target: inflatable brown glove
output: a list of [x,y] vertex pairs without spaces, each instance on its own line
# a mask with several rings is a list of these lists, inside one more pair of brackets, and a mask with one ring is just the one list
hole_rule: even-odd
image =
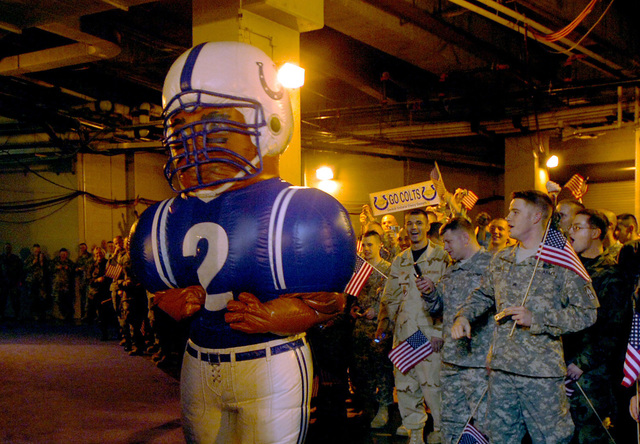
[[193,286],[182,289],[171,289],[154,293],[154,303],[161,309],[177,321],[190,317],[198,311],[205,303],[206,293],[204,289],[200,286]]
[[229,312],[225,314],[225,321],[230,324],[230,328],[247,333],[265,333],[269,332],[280,335],[285,336],[301,333],[318,323],[324,322],[344,310],[345,298],[341,293],[321,293],[303,293],[284,295],[279,298],[263,303],[250,293],[241,293],[237,300],[230,301],[227,305]]

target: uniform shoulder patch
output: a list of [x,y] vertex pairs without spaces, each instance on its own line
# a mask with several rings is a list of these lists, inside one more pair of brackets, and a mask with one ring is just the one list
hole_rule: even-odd
[[585,284],[585,291],[588,297],[592,300],[596,299],[596,297],[595,293],[591,284],[587,284],[586,286]]

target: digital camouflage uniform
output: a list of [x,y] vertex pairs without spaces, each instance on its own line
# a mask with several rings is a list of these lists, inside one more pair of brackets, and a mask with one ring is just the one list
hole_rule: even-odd
[[[613,390],[614,385],[619,385],[623,369],[624,356],[632,318],[631,301],[624,291],[624,283],[614,261],[608,256],[604,254],[594,259],[580,258],[589,273],[600,304],[596,324],[580,332],[569,334],[563,337],[566,365],[574,364],[584,372],[578,382],[602,419],[611,418],[615,427],[616,411]],[[609,439],[602,425],[577,386],[570,399],[571,413],[576,429],[573,441],[577,443],[609,443]]]
[[445,443],[455,444],[475,408],[474,419],[474,426],[486,435],[488,431],[486,420],[486,393],[488,378],[486,367],[486,359],[490,346],[495,325],[493,316],[495,312],[490,310],[475,320],[472,325],[471,339],[452,340],[451,330],[456,314],[472,291],[480,285],[480,281],[490,262],[493,255],[482,248],[466,261],[457,262],[448,267],[444,274],[436,284],[435,291],[425,297],[429,311],[434,315],[443,314],[443,338],[445,342],[442,354],[442,367],[440,377],[442,389],[442,432]]
[[123,267],[123,274],[124,280],[118,281],[118,287],[121,291],[119,320],[121,318],[121,327],[123,330],[123,335],[125,339],[130,338],[129,340],[136,351],[141,352],[144,348],[144,338],[142,330],[143,323],[147,316],[148,304],[147,294],[143,286],[132,273],[130,255],[126,253],[120,257],[120,263]]
[[24,263],[25,277],[25,305],[30,305],[33,316],[37,320],[44,320],[50,305],[50,298],[48,293],[47,282],[48,273],[47,266],[47,260],[41,251],[42,259],[42,264],[33,253],[28,256]]
[[[415,281],[414,261],[410,247],[399,254],[393,262],[383,295],[382,303],[386,308],[389,318],[394,325],[393,346],[396,347],[419,329],[427,338],[442,337],[442,319],[430,316],[426,311],[426,303],[422,298]],[[403,424],[408,429],[422,429],[426,422],[427,416],[423,403],[424,398],[432,414],[434,423],[434,430],[440,430],[440,406],[441,402],[440,379],[441,353],[433,353],[404,374],[394,367],[394,374],[400,412]],[[437,282],[444,272],[450,260],[448,255],[441,246],[429,242],[427,249],[415,263],[420,269],[423,276]]]
[[53,317],[59,319],[63,319],[68,321],[73,319],[74,309],[73,305],[75,293],[75,264],[68,258],[63,261],[60,257],[56,257],[51,263],[52,289],[53,311]]
[[110,279],[105,276],[106,269],[108,261],[104,258],[98,261],[92,260],[88,272],[87,313],[86,313],[88,320],[93,320],[97,311],[99,324],[101,331],[103,340],[108,339],[108,328],[114,313],[113,308],[110,291],[109,292]]
[[370,276],[360,292],[355,303],[363,314],[371,307],[377,315],[372,319],[361,317],[356,319],[352,332],[352,361],[349,372],[351,382],[355,389],[355,393],[371,406],[377,401],[381,405],[388,405],[393,403],[393,365],[387,356],[391,348],[392,336],[388,335],[378,343],[374,342],[380,308],[380,301],[384,288],[385,282],[390,270],[391,264],[383,259],[375,267],[380,273],[374,271]]
[[93,259],[92,255],[86,251],[84,254],[78,256],[76,263],[76,272],[79,298],[81,310],[81,315],[84,319],[86,313],[87,303],[88,270]]
[[[487,408],[491,442],[495,444],[506,443],[519,444],[528,430],[534,444],[553,444],[568,443],[573,433],[573,427],[563,381],[566,372],[561,335],[582,330],[595,322],[598,302],[592,285],[581,278],[573,271],[540,261],[525,306],[532,314],[531,327],[516,326],[513,336],[509,337],[514,322],[509,319],[496,325],[487,364],[490,370]],[[482,279],[480,287],[471,294],[458,314],[472,322],[495,305],[497,313],[507,307],[520,306],[536,265],[535,255],[516,263],[517,245],[496,253]]]
[[611,259],[616,263],[618,262],[618,257],[623,244],[618,241],[616,241],[616,242],[608,247],[604,250],[603,254]]

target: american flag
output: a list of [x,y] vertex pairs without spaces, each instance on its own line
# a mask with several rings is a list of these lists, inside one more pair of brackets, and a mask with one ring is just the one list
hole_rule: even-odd
[[585,179],[579,174],[574,174],[564,186],[566,188],[568,188],[575,199],[581,199],[586,193],[588,189],[588,185],[586,183]]
[[437,195],[441,198],[445,195],[446,189],[438,168],[437,163],[436,163],[434,168],[430,171],[430,177],[433,183]]
[[431,354],[432,354],[433,350],[431,343],[422,332],[418,330],[399,345],[391,350],[388,356],[392,362],[403,374],[407,372],[412,368]]
[[364,285],[374,269],[373,267],[360,256],[356,254],[356,263],[355,270],[350,280],[347,284],[343,292],[357,297],[361,290]]
[[467,423],[459,440],[459,444],[489,444],[488,439],[476,428],[471,424]]
[[114,280],[118,278],[121,273],[123,269],[121,265],[119,264],[109,264],[106,269],[105,276],[106,276]]
[[472,191],[468,190],[466,195],[464,196],[462,200],[462,204],[468,209],[466,210],[471,210],[474,206],[478,200],[478,196]]
[[622,382],[622,386],[629,387],[637,380],[640,373],[640,315],[634,312],[631,332],[626,353],[624,367],[624,377]]
[[565,237],[556,228],[550,228],[543,243],[539,246],[536,257],[545,262],[563,267],[572,270],[585,280],[591,283],[591,278],[572,247]]

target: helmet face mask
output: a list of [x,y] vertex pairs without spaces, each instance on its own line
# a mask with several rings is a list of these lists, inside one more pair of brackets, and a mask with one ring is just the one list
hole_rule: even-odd
[[[165,167],[165,176],[174,191],[189,192],[200,190],[213,190],[217,193],[224,191],[235,182],[247,180],[257,176],[263,171],[263,157],[278,155],[286,149],[293,133],[293,120],[291,106],[287,91],[277,82],[275,64],[260,50],[250,45],[236,42],[217,42],[198,45],[179,57],[169,71],[163,89],[165,144],[171,156]],[[180,188],[175,185],[176,175],[180,182]]]
[[[173,99],[181,104],[165,117],[165,145],[168,149],[170,157],[164,168],[165,176],[174,191],[188,192],[232,182],[236,182],[253,178],[262,172],[263,167],[260,146],[260,131],[266,124],[263,117],[262,107],[257,103],[252,103],[236,97],[236,101],[219,104],[203,103],[200,99],[196,102],[182,102],[184,95],[178,95]],[[243,114],[255,115],[254,123],[244,123]],[[239,139],[237,135],[249,137],[245,142],[236,143]],[[176,174],[180,180],[180,190],[175,185]],[[189,180],[181,179],[184,173],[192,176]],[[197,97],[201,95],[213,95],[206,92],[198,92]],[[249,109],[252,113],[242,113],[244,109]],[[224,100],[235,100],[225,95]],[[249,144],[252,149],[241,149]],[[224,169],[224,177],[219,177]],[[195,117],[184,119],[191,115]],[[220,167],[227,164],[227,168]]]

